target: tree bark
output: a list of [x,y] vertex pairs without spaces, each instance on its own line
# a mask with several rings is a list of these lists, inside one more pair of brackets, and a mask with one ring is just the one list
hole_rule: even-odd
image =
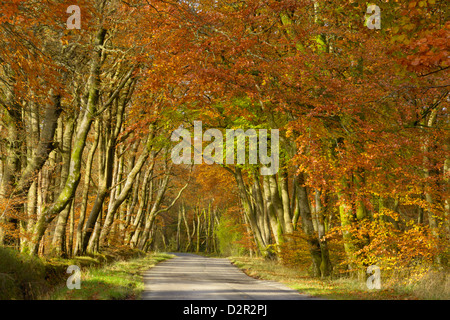
[[[62,158],[61,183],[60,190],[62,190],[68,175],[70,164],[70,156],[71,152],[72,140],[74,129],[74,117],[70,117],[67,119],[66,126],[64,131],[63,140],[61,146]],[[66,226],[71,206],[70,203],[59,213],[57,220],[56,226],[52,243],[53,251],[55,255],[62,256],[66,256],[65,244],[64,242],[66,234]]]
[[66,206],[73,197],[81,177],[80,171],[82,160],[82,156],[86,142],[86,139],[94,116],[97,108],[99,97],[101,58],[103,50],[102,48],[106,33],[106,29],[101,28],[96,36],[95,43],[95,53],[91,65],[89,84],[88,86],[89,90],[87,106],[82,119],[78,128],[71,156],[71,162],[69,170],[69,174],[65,184],[64,188],[60,193],[54,204],[49,207],[44,208],[44,212],[36,224],[30,252],[34,254],[38,254],[39,243],[43,236],[49,224]]
[[[258,224],[258,218],[253,205],[250,199],[242,176],[242,172],[240,168],[236,166],[235,171],[227,168],[231,172],[232,172],[236,180],[241,201],[244,209],[244,213],[247,217],[253,234],[256,240],[256,243],[258,250],[262,256],[268,258],[274,256],[270,249],[268,249],[268,245],[265,241],[262,234],[261,229]],[[254,175],[254,183],[259,183],[258,178]],[[258,205],[262,208],[260,202]],[[255,189],[257,193],[259,189]]]
[[125,200],[128,196],[137,175],[141,170],[150,155],[154,132],[153,131],[153,123],[150,127],[150,132],[143,150],[137,161],[135,165],[128,175],[124,186],[120,193],[109,207],[105,218],[105,222],[100,235],[100,246],[104,243],[113,222],[114,216],[117,210],[120,206]]
[[76,234],[76,242],[75,246],[74,255],[81,254],[82,250],[83,236],[83,232],[86,214],[87,208],[88,199],[90,187],[91,175],[93,161],[95,153],[97,149],[100,134],[99,133],[99,121],[96,121],[95,126],[95,132],[94,141],[89,151],[86,163],[86,169],[84,179],[84,186],[81,203],[80,214]]
[[290,200],[288,186],[288,176],[287,171],[283,168],[284,169],[280,169],[279,175],[281,195],[283,212],[284,228],[286,234],[292,234],[294,229],[293,230],[292,217],[292,210],[290,204]]
[[325,238],[325,234],[327,229],[326,222],[325,212],[325,208],[322,204],[321,196],[321,192],[316,189],[315,192],[315,214],[317,221],[318,231],[318,235],[320,247],[321,255],[321,260],[320,269],[322,278],[330,276],[333,269],[329,254],[328,244]]
[[[16,219],[11,219],[9,213],[20,209],[20,199],[14,199],[13,194],[14,186],[17,180],[17,173],[20,172],[20,149],[22,144],[22,140],[20,137],[23,126],[20,106],[14,102],[14,98],[12,93],[9,93],[7,98],[8,104],[5,108],[4,121],[3,121],[7,128],[6,147],[6,161],[3,162],[3,173],[0,188],[0,197],[5,200],[5,206],[2,213],[0,215],[0,245],[5,244],[14,244],[15,240],[7,231],[10,228],[15,229],[16,223]],[[7,226],[5,229],[2,225]]]
[[[133,238],[139,227],[142,223],[144,217],[145,211],[148,205],[149,201],[149,187],[150,181],[153,176],[153,170],[155,162],[152,158],[151,163],[144,175],[143,181],[141,187],[139,191],[138,197],[140,198],[138,210],[135,218],[131,227],[131,229],[127,236],[127,244]],[[150,191],[151,193],[151,188]]]
[[177,195],[167,207],[163,209],[160,209],[160,206],[168,186],[169,179],[171,172],[171,168],[165,168],[165,176],[162,178],[163,180],[159,188],[150,212],[147,218],[145,226],[143,231],[142,236],[138,241],[137,237],[132,240],[132,244],[137,245],[138,249],[146,251],[148,249],[149,245],[150,232],[153,227],[153,224],[157,215],[161,213],[169,210],[173,207],[189,184],[188,182],[180,189]]
[[185,248],[185,251],[189,251],[192,245],[192,240],[190,232],[189,224],[186,217],[186,210],[184,202],[183,202],[181,206],[181,208],[182,218],[183,218],[186,230],[187,237],[188,242]]
[[312,260],[312,273],[314,277],[321,277],[321,271],[322,255],[320,243],[318,238],[314,230],[313,222],[310,205],[308,198],[307,189],[304,185],[304,178],[303,174],[299,174],[298,177],[296,189],[297,189],[298,204],[301,220],[301,225],[306,237],[307,242],[309,245],[309,249]]

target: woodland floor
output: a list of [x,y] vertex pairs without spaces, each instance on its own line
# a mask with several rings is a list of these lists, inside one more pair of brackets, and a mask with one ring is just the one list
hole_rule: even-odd
[[297,268],[285,266],[273,261],[266,261],[260,258],[242,257],[229,257],[233,264],[244,271],[248,275],[255,278],[276,281],[280,282],[302,293],[310,295],[314,297],[339,300],[448,300],[450,297],[448,270],[435,271],[423,276],[421,281],[416,282],[415,284],[406,286],[390,284],[388,286],[382,286],[380,290],[373,289],[371,290],[366,287],[365,281],[346,277],[337,277],[333,279],[318,279],[310,277],[306,271],[302,271]]

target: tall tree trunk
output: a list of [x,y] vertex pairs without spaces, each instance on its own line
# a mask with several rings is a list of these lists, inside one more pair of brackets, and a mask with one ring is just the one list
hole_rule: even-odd
[[321,262],[320,267],[321,273],[321,277],[327,277],[331,275],[332,269],[332,265],[329,254],[328,244],[325,238],[325,234],[327,229],[327,220],[325,214],[325,208],[322,204],[321,196],[321,192],[316,189],[315,192],[315,208],[314,212],[317,219],[318,233],[319,241],[321,252]]
[[278,188],[275,176],[264,176],[263,180],[264,184],[264,195],[266,206],[268,213],[270,223],[277,247],[277,253],[281,252],[280,251],[280,246],[285,242],[284,235],[284,215],[281,202],[279,196],[278,192]]
[[25,253],[28,247],[28,242],[27,238],[32,231],[37,217],[38,195],[37,196],[38,188],[38,181],[34,181],[32,185],[31,185],[29,189],[27,203],[26,208],[27,212],[27,217],[26,224],[23,229],[25,230],[22,232],[27,234],[27,236],[21,238],[20,248],[21,252]]
[[[273,253],[267,248],[268,244],[266,242],[261,229],[258,223],[258,217],[256,213],[257,208],[253,206],[248,194],[242,175],[242,171],[239,167],[235,167],[235,172],[228,168],[227,169],[232,172],[236,180],[241,201],[244,209],[244,213],[249,221],[252,232],[256,240],[256,243],[258,250],[262,256],[268,258],[273,256]],[[259,183],[256,176],[254,176],[254,183]],[[261,203],[258,203],[262,212],[264,212]],[[255,189],[258,197],[258,190],[260,189]],[[257,188],[257,186],[254,187]]]
[[137,175],[141,170],[143,166],[149,157],[154,133],[152,129],[154,125],[151,125],[150,132],[147,139],[144,149],[138,159],[135,165],[129,173],[124,186],[120,193],[109,207],[105,218],[105,222],[100,235],[100,246],[104,243],[112,225],[116,212],[120,206],[127,198]]
[[305,180],[303,174],[299,174],[298,177],[296,189],[297,191],[297,198],[303,232],[305,233],[306,239],[309,246],[309,250],[312,260],[312,272],[313,276],[318,277],[322,275],[320,266],[322,262],[322,255],[320,243],[318,238],[314,230],[313,221],[311,211],[310,203],[308,199],[307,189],[304,184]]
[[[63,140],[61,144],[62,159],[61,184],[59,190],[62,190],[68,175],[70,164],[70,158],[75,119],[71,115],[66,121],[66,126],[64,130]],[[64,239],[66,235],[66,226],[70,210],[70,203],[62,210],[58,216],[55,230],[54,235],[52,242],[52,246],[55,254],[59,256],[66,256]]]
[[[435,199],[435,195],[431,191],[436,187],[430,180],[435,176],[439,174],[436,169],[430,169],[436,167],[436,163],[434,163],[426,154],[431,150],[429,149],[435,148],[434,143],[431,138],[426,138],[423,147],[423,151],[425,155],[423,162],[423,169],[424,175],[427,180],[425,183],[425,191],[424,193],[427,204],[427,211],[428,220],[431,231],[433,235],[437,240],[441,238],[440,230],[439,229],[438,216],[435,207],[440,199]],[[426,122],[427,127],[433,127],[437,119],[437,109],[433,109],[429,118]],[[438,264],[442,264],[443,260],[443,255],[441,253],[437,254],[435,259]],[[441,250],[439,240],[436,249],[440,252]]]
[[[450,156],[445,159],[443,171],[444,179],[444,191],[445,189],[447,195],[444,200],[444,215],[445,227],[447,234],[447,236],[450,236]],[[445,147],[447,151],[450,151],[450,137],[449,137],[446,142]]]
[[97,109],[99,97],[101,58],[103,50],[102,48],[106,33],[106,29],[101,28],[96,36],[95,43],[95,53],[91,65],[90,76],[88,84],[89,89],[87,106],[82,119],[79,125],[73,147],[71,158],[71,162],[69,170],[69,174],[64,187],[55,202],[49,207],[44,208],[43,213],[40,218],[36,223],[30,252],[34,254],[38,253],[39,244],[50,222],[63,210],[74,195],[80,179],[81,175],[80,171],[82,162],[82,156],[86,142],[86,139],[91,126],[92,121]]
[[71,257],[73,256],[74,242],[75,218],[75,205],[73,200],[70,206],[69,223],[69,232],[67,242],[67,254],[70,258]]
[[75,246],[74,255],[78,255],[82,253],[83,232],[86,214],[87,208],[88,199],[90,187],[91,175],[93,161],[95,153],[97,149],[100,134],[99,133],[99,121],[96,121],[95,126],[94,135],[95,133],[93,145],[90,148],[86,162],[86,169],[84,179],[84,186],[81,203],[80,214],[76,234],[76,242]]
[[99,165],[99,185],[96,198],[83,231],[83,240],[80,252],[85,253],[88,247],[90,238],[93,232],[99,215],[103,207],[104,201],[109,194],[112,181],[112,173],[114,166],[114,142],[107,138],[104,134],[100,136],[99,147],[99,158],[100,156]]
[[196,248],[196,253],[199,253],[200,248],[200,244],[201,226],[200,221],[201,217],[200,210],[198,207],[196,211],[197,212],[196,216],[197,220],[197,231]]
[[162,181],[149,214],[146,221],[142,236],[139,240],[136,237],[132,242],[137,245],[139,249],[146,251],[149,246],[150,232],[153,228],[153,224],[158,214],[169,211],[173,207],[189,184],[189,181],[181,188],[176,196],[168,206],[163,209],[160,209],[160,206],[166,192],[169,180],[171,173],[171,167],[167,168],[167,163],[164,169],[165,175],[162,179]]
[[88,248],[87,246],[86,251],[94,253],[98,253],[100,248],[99,240],[101,227],[102,221],[102,210],[103,212],[102,208],[99,213],[99,216],[95,224],[94,229],[92,233],[92,235],[89,239]]
[[270,244],[270,240],[271,234],[269,222],[268,212],[265,206],[263,195],[261,189],[260,180],[260,176],[256,170],[252,170],[253,184],[253,197],[254,207],[256,218],[257,227],[262,239],[262,244],[265,248]]
[[129,233],[128,232],[126,243],[129,243],[132,238],[133,238],[139,227],[142,223],[149,201],[149,195],[152,191],[152,188],[148,189],[153,176],[153,170],[155,162],[151,160],[151,163],[147,169],[144,175],[143,181],[138,193],[139,201],[139,207]]
[[[99,187],[94,205],[92,208],[85,226],[82,232],[82,239],[80,249],[83,253],[87,250],[90,238],[106,197],[109,195],[111,201],[114,197],[115,190],[111,196],[110,191],[113,177],[115,150],[118,137],[122,127],[124,113],[125,107],[129,99],[128,95],[132,88],[133,82],[130,78],[134,68],[130,68],[120,83],[115,90],[117,94],[118,98],[114,115],[112,115],[113,111],[109,110],[105,120],[106,124],[105,129],[105,134],[99,137],[101,142],[99,142],[100,154],[101,159],[99,172],[100,178]],[[110,102],[113,98],[115,94],[110,95]],[[115,123],[112,123],[114,119]]]
[[353,210],[351,205],[347,199],[342,192],[338,192],[338,199],[340,203],[339,206],[339,213],[342,230],[344,244],[344,248],[348,261],[349,261],[348,266],[349,269],[354,271],[355,267],[353,263],[355,259],[354,255],[356,250],[355,247],[353,237],[350,231],[348,230],[351,226],[354,220]]
[[293,227],[292,220],[292,210],[290,205],[290,201],[288,185],[288,175],[286,169],[282,168],[284,169],[280,169],[279,173],[279,177],[281,194],[283,213],[284,227],[285,232],[288,234],[292,234],[294,229]]
[[21,210],[20,205],[21,199],[14,199],[13,192],[17,179],[17,173],[20,172],[20,156],[22,141],[20,133],[23,129],[22,119],[20,106],[14,102],[14,98],[12,93],[9,93],[7,98],[8,104],[5,109],[3,123],[7,127],[6,148],[6,161],[3,162],[3,173],[0,188],[0,197],[5,201],[3,209],[0,215],[0,245],[6,244],[13,245],[15,240],[8,231],[10,229],[14,230],[16,225],[17,220],[10,217],[9,213],[17,210]]
[[190,232],[189,224],[186,217],[186,208],[184,202],[183,202],[181,206],[181,209],[182,217],[184,221],[187,237],[188,242],[185,248],[185,250],[187,253],[190,249],[192,245],[192,240]]
[[176,239],[176,251],[179,252],[181,247],[181,229],[182,215],[181,208],[180,206],[178,210],[177,221]]

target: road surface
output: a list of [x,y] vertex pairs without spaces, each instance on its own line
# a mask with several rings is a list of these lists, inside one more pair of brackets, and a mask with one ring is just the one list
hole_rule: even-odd
[[145,287],[142,297],[145,300],[309,300],[314,298],[300,294],[296,291],[280,283],[271,281],[259,280],[249,277],[231,263],[228,259],[204,257],[192,254],[182,253],[174,253],[176,257],[160,263],[143,274]]

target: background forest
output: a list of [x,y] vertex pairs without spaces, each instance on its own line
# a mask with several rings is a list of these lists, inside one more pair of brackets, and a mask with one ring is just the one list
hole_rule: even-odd
[[[177,251],[259,256],[309,271],[310,276],[321,278],[361,272],[376,264],[384,274],[410,282],[433,269],[448,275],[450,220],[450,130],[449,110],[450,26],[447,1],[373,1],[381,9],[381,29],[368,28],[367,1],[278,0],[214,1],[141,0],[49,1],[2,0],[0,18],[0,245],[31,255],[69,257],[99,252],[107,248],[128,248],[146,251]],[[276,175],[261,176],[258,164],[173,164],[171,133],[181,126],[191,130],[195,121],[202,121],[203,129],[280,129],[280,169]],[[68,7],[76,3],[81,10],[81,29],[67,29]]]

